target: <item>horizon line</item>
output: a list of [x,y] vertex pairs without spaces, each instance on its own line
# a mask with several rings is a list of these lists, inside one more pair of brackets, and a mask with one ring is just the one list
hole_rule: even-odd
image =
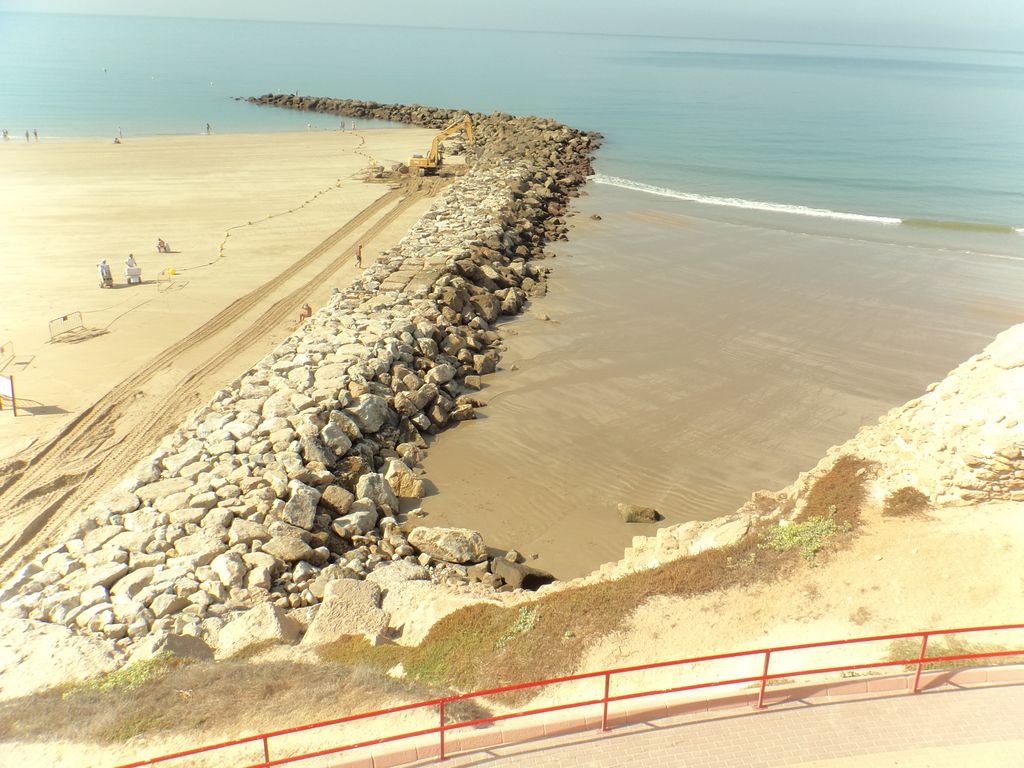
[[171,16],[160,14],[124,14],[6,9],[0,9],[0,13],[25,15],[149,19],[219,22],[244,22],[307,25],[325,24],[336,26],[363,28],[465,31],[470,32],[500,32],[516,34],[531,34],[637,38],[715,42],[752,43],[779,45],[814,45],[853,48],[884,49],[1010,54],[1024,55],[1024,49],[972,48],[953,46],[867,43],[863,42],[836,42],[830,41],[685,35],[564,30],[539,30],[493,27],[461,27],[430,25],[363,23],[321,20],[187,16]]

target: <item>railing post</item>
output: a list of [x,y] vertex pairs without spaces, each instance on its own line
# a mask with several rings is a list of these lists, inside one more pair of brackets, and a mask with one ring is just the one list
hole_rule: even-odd
[[602,724],[601,730],[605,732],[609,730],[608,725],[608,710],[610,686],[610,673],[606,673],[604,677],[605,677]]
[[923,665],[923,661],[926,657],[926,656],[929,633],[922,634],[922,642],[913,685],[911,693],[913,694],[918,692],[920,678]]
[[263,735],[262,739],[264,758],[265,765],[269,765],[270,760],[269,753],[269,747],[267,735]]
[[759,710],[764,708],[764,698],[768,672],[771,652],[771,649],[765,651],[764,661],[759,693],[756,708]]
[[439,732],[440,738],[440,754],[439,759],[443,761],[446,759],[445,745],[445,701],[442,699],[440,703],[440,728]]

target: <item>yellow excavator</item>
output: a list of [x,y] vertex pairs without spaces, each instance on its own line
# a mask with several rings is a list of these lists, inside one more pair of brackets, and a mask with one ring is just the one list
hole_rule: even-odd
[[458,118],[442,130],[434,138],[427,156],[413,155],[408,164],[411,173],[418,172],[421,176],[435,174],[442,165],[442,156],[441,141],[460,132],[464,132],[469,143],[474,144],[474,135],[472,122],[469,115],[465,115],[461,118]]

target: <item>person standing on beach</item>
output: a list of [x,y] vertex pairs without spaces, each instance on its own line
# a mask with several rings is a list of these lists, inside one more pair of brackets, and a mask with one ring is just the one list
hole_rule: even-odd
[[356,264],[358,268],[362,269],[362,244],[357,245],[357,251],[355,257]]
[[38,142],[39,139],[37,129],[33,129],[32,133],[36,142]]
[[206,124],[206,134],[209,135],[211,134],[211,125],[208,121]]
[[6,128],[2,129],[2,137],[4,142],[10,141],[9,140],[9,135],[8,131]]
[[27,143],[31,141],[30,140],[29,132],[27,129],[25,132],[25,138]]

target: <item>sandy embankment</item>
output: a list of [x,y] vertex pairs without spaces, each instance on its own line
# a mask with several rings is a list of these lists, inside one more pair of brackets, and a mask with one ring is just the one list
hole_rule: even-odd
[[[0,228],[0,281],[8,287],[0,316],[0,340],[13,342],[16,357],[6,368],[15,375],[21,411],[15,420],[9,409],[0,414],[0,460],[13,455],[18,462],[0,483],[0,504],[6,513],[0,533],[6,569],[18,564],[9,556],[44,528],[56,509],[103,487],[180,423],[185,414],[256,361],[294,329],[300,304],[322,305],[334,285],[346,285],[358,271],[352,263],[356,245],[362,242],[367,260],[397,242],[429,206],[434,187],[415,181],[401,190],[360,180],[370,157],[381,163],[399,162],[429,143],[433,130],[391,129],[355,133],[333,132],[259,135],[164,137],[133,140],[119,146],[93,140],[3,146],[0,167],[6,182],[0,193],[6,226]],[[72,341],[49,341],[49,320],[78,310],[85,326]],[[122,261],[132,251],[143,268],[144,285],[125,287]],[[105,256],[113,266],[116,289],[100,290],[95,263]],[[179,272],[170,283],[158,283],[158,274],[170,266]],[[156,237],[166,238],[174,252],[157,254]],[[66,433],[54,450],[41,453],[49,438]]]
[[490,544],[541,555],[535,564],[563,578],[578,576],[620,556],[635,534],[653,535],[655,525],[623,525],[614,509],[619,501],[656,506],[666,517],[664,525],[731,514],[757,489],[781,487],[862,426],[918,394],[1020,318],[1019,298],[1024,292],[1024,261],[970,253],[787,232],[701,219],[675,201],[590,184],[588,197],[580,198],[571,242],[558,246],[549,296],[535,301],[526,316],[507,328],[508,352],[481,395],[489,404],[479,419],[437,439],[423,467],[441,494],[424,500],[431,524],[476,527]]

